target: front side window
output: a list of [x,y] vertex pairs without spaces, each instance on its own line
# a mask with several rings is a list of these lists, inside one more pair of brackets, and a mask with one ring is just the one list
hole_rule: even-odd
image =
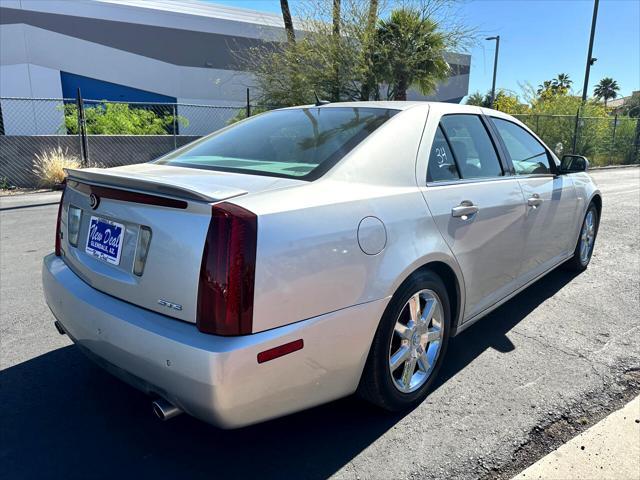
[[503,172],[495,148],[483,123],[477,115],[461,114],[442,116],[441,125],[449,141],[462,178],[488,178],[502,176]]
[[453,155],[445,137],[442,132],[441,127],[438,127],[433,142],[429,158],[427,172],[427,182],[448,181],[456,180],[460,179]]
[[376,108],[318,107],[273,111],[246,120],[196,142],[192,146],[159,159],[155,163],[178,166],[313,180],[323,174],[370,134],[395,114],[397,110]]
[[540,142],[523,128],[511,122],[497,118],[492,119],[504,143],[506,149],[513,163],[516,174],[520,175],[537,174],[547,174],[551,173],[547,151]]

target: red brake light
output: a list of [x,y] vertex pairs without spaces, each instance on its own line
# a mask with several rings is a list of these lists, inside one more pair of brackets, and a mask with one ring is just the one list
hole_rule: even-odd
[[64,184],[58,210],[56,226],[55,247],[55,256],[61,256],[61,240],[62,238],[61,223],[62,207],[64,198],[64,194],[66,190],[66,184]]
[[255,214],[241,207],[228,203],[220,203],[212,207],[212,215],[205,243],[200,273],[197,312],[197,327],[201,332],[220,335],[241,335],[251,333],[252,327],[254,286],[257,234],[257,218]]

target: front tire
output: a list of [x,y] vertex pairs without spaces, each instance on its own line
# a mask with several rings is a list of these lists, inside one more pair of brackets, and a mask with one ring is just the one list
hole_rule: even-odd
[[422,271],[411,276],[396,292],[385,310],[372,344],[358,390],[359,395],[368,401],[390,411],[395,411],[412,408],[424,400],[441,366],[449,339],[451,321],[449,300],[446,289],[441,279],[431,271]]
[[590,262],[594,247],[599,225],[599,218],[598,211],[595,204],[591,203],[585,215],[580,232],[580,235],[572,258],[567,264],[570,269],[579,272],[584,271],[588,266]]

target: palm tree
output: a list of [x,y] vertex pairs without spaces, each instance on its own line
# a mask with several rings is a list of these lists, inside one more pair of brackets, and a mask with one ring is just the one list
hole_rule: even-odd
[[557,77],[551,80],[546,80],[538,86],[537,93],[538,95],[546,97],[550,95],[563,95],[567,94],[573,82],[570,78],[568,74],[560,73]]
[[376,31],[375,28],[378,17],[378,0],[370,0],[369,5],[365,31],[363,41],[363,53],[364,75],[361,84],[360,100],[368,100],[374,90],[377,91],[376,86],[377,82],[374,73],[373,59],[374,55]]
[[387,98],[395,100],[406,100],[408,89],[415,84],[423,95],[433,93],[439,81],[447,79],[450,70],[448,64],[444,58],[446,43],[445,35],[434,21],[421,15],[420,11],[410,8],[403,8],[392,11],[389,19],[380,21],[377,30],[377,39],[379,50],[377,61],[377,68],[380,73],[380,79],[388,85]]
[[341,12],[341,0],[333,0],[332,15],[332,33],[333,39],[332,46],[334,50],[333,59],[334,83],[333,92],[333,101],[340,101],[340,62],[338,56],[338,52],[340,40]]
[[469,95],[465,103],[467,105],[478,106],[482,107],[489,108],[491,104],[491,92],[486,93],[484,95],[478,91],[477,91]]
[[605,108],[607,107],[607,103],[609,99],[615,99],[619,90],[619,87],[616,81],[609,77],[605,77],[595,86],[594,91],[594,96],[599,99],[604,99]]
[[552,87],[556,93],[560,93],[562,94],[567,93],[571,86],[573,82],[570,78],[568,74],[560,73],[552,82]]
[[537,93],[538,95],[542,95],[542,94],[551,90],[552,90],[553,86],[552,81],[546,80],[543,83],[538,86]]
[[291,15],[288,0],[280,0],[281,10],[282,12],[285,29],[287,36],[287,40],[291,43],[295,43],[295,34]]
[[332,31],[334,36],[340,36],[340,30],[341,8],[341,0],[333,0],[332,13]]
[[484,106],[483,103],[484,98],[482,94],[478,91],[476,91],[468,96],[467,100],[466,100],[465,104],[475,106]]

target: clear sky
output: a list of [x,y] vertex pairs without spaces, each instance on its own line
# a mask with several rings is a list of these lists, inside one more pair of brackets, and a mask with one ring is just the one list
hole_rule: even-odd
[[[574,80],[573,89],[581,95],[593,8],[593,0],[469,0],[461,4],[460,13],[468,25],[475,27],[481,32],[479,45],[471,50],[472,59],[469,92],[490,90],[491,84],[495,43],[482,40],[486,36],[501,35],[497,82],[497,87],[520,92],[519,83],[528,82],[535,86],[562,73],[566,73]],[[590,71],[589,96],[593,91],[593,86],[603,77],[613,77],[620,86],[620,96],[629,96],[633,90],[640,90],[640,0],[600,0],[593,55],[598,59]],[[280,0],[213,0],[209,2],[271,12],[280,13]],[[296,0],[289,0],[293,11]]]

